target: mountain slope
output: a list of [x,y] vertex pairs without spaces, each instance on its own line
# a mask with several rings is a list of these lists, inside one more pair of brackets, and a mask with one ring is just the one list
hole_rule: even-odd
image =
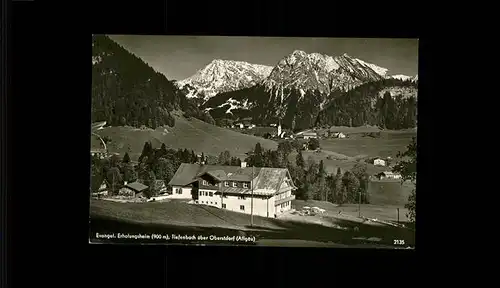
[[416,127],[418,89],[417,84],[411,81],[405,81],[397,79],[385,79],[380,81],[367,83],[343,94],[336,98],[323,110],[319,114],[316,120],[315,126],[352,126],[377,125],[382,128],[391,129],[403,129]]
[[279,61],[267,78],[255,86],[235,91],[220,93],[207,101],[201,108],[208,110],[214,119],[237,119],[252,117],[255,124],[266,124],[280,120],[285,127],[293,129],[303,129],[308,128],[315,123],[316,117],[320,110],[333,99],[346,91],[365,83],[385,79],[373,69],[377,69],[381,74],[384,69],[375,65],[359,61],[346,54],[336,57],[315,53],[308,54],[303,51],[297,50]]
[[409,80],[412,81],[414,77],[400,74],[396,75],[391,75],[390,77],[394,79],[397,79],[405,81]]
[[381,67],[371,63],[368,63],[360,59],[356,58],[355,60],[361,64],[370,68],[374,71],[379,75],[385,78],[387,77],[387,72],[390,71],[386,68]]
[[175,85],[162,74],[155,71],[142,60],[122,47],[105,35],[92,35],[92,82],[91,95],[92,99],[91,114],[92,122],[101,121],[107,121],[108,125],[128,125],[137,127],[144,125],[153,128],[164,125],[173,126],[175,122],[172,111],[183,111],[188,116],[193,116],[208,121],[210,117],[199,110],[195,104],[186,99],[185,95],[179,91]]
[[272,71],[268,78],[265,79],[263,83],[269,91],[275,91],[279,89],[286,88],[308,91],[318,91],[322,94],[328,94],[335,90],[340,90],[345,91],[366,82],[380,80],[384,78],[367,65],[360,62],[346,54],[340,56],[334,57],[318,53],[312,53],[308,54],[304,51],[296,50],[279,61]]
[[192,76],[186,79],[175,82],[180,89],[186,88],[185,92],[188,97],[196,97],[201,98],[205,101],[219,93],[233,91],[253,86],[258,83],[270,74],[272,67],[263,65],[253,64],[241,61],[222,60],[216,59]]

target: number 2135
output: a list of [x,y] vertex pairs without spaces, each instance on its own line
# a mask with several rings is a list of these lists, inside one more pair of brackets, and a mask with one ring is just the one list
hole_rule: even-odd
[[394,241],[394,245],[404,245],[405,243],[405,241],[400,239],[394,239],[396,240],[392,240]]

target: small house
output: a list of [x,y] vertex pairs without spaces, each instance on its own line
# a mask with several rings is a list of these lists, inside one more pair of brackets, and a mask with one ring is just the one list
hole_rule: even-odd
[[318,136],[316,132],[306,132],[300,135],[304,136],[302,137],[307,140],[307,139],[318,138]]
[[382,172],[376,175],[375,175],[379,180],[392,179],[400,179],[403,177],[400,174],[389,171],[384,171],[386,172]]
[[108,155],[107,151],[104,149],[95,149],[91,150],[91,155],[100,158],[98,159],[103,159],[107,157]]
[[145,192],[149,187],[141,183],[136,181],[136,182],[129,183],[125,183],[124,187],[120,189],[120,194],[132,197],[137,197],[144,196],[143,192]]
[[155,183],[155,187],[156,191],[160,194],[163,194],[167,192],[167,186],[165,184],[164,180],[156,180]]
[[373,164],[376,166],[386,166],[386,161],[382,159],[378,158],[376,158],[375,160],[374,158]]
[[104,196],[108,195],[108,187],[110,186],[107,180],[103,179],[102,180],[95,182],[92,183],[92,191],[93,191],[92,195],[97,196]]
[[346,135],[344,133],[340,132],[336,132],[332,133],[332,136],[335,138],[346,138]]

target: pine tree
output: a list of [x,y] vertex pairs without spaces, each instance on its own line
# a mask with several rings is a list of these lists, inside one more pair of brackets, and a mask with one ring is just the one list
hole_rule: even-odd
[[194,151],[192,149],[191,151],[191,159],[190,163],[196,163],[197,161],[197,157]]
[[227,150],[225,150],[223,154],[223,159],[224,163],[221,165],[230,165],[231,157],[230,152]]
[[304,169],[305,165],[305,161],[304,159],[301,151],[299,151],[298,155],[296,157],[296,164],[299,168]]
[[166,155],[167,153],[167,149],[165,143],[162,143],[160,150],[160,157]]
[[258,167],[262,167],[263,165],[263,160],[262,149],[260,143],[258,143],[260,142],[256,143],[252,158],[253,160],[252,166]]
[[128,152],[126,152],[123,158],[122,162],[125,163],[130,163],[131,160],[129,155]]
[[140,163],[142,159],[145,157],[151,158],[152,151],[152,147],[150,142],[145,142],[142,152],[139,158]]
[[321,160],[319,164],[319,166],[317,178],[318,187],[319,199],[321,199],[324,201],[328,201],[328,197],[327,193],[328,191],[327,187],[326,182],[327,173],[326,173],[323,160]]

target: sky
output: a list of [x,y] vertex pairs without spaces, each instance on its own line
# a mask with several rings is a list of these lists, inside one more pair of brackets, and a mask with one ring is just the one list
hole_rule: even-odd
[[197,36],[123,35],[108,35],[112,39],[134,54],[142,59],[157,71],[162,73],[170,80],[181,80],[191,76],[215,59],[232,60],[274,66],[283,58],[295,50],[300,50],[310,53],[316,52],[333,56],[337,56],[346,53],[350,56],[389,69],[388,74],[393,75],[401,74],[411,76],[418,74],[418,39],[388,38],[326,38],[270,37]]

